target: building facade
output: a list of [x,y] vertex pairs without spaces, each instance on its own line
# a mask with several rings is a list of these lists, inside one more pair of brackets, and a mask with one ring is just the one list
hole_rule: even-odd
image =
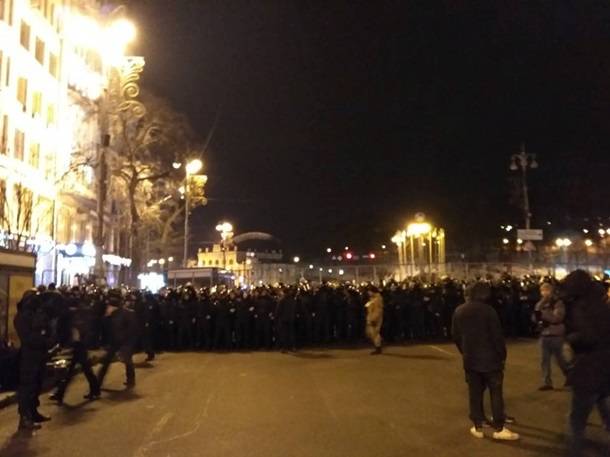
[[[94,236],[97,223],[97,185],[95,164],[98,154],[100,139],[99,101],[106,88],[109,68],[95,31],[103,19],[100,2],[92,0],[0,0],[0,194],[1,246],[37,253],[36,283],[74,283],[77,277],[90,274],[95,262]],[[117,239],[112,230],[107,230],[104,251],[111,282],[124,259],[115,257]],[[112,227],[110,215],[106,213],[107,226]]]

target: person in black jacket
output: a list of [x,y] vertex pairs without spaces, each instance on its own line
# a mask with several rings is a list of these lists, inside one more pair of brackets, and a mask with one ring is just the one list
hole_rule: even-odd
[[20,357],[18,395],[18,410],[20,417],[19,430],[35,430],[41,427],[37,424],[50,420],[38,412],[39,397],[44,377],[48,351],[53,345],[51,334],[50,319],[36,290],[27,290],[17,306],[17,313],[14,319],[14,325],[20,341]]
[[572,368],[567,376],[572,388],[572,404],[569,419],[570,432],[569,437],[569,457],[581,456],[587,419],[595,406],[598,410],[607,430],[610,431],[610,408],[608,404],[610,397],[610,308],[605,304],[603,285],[594,282],[587,272],[578,269],[567,276],[562,285],[568,317],[566,321],[567,333],[566,338],[574,353]]
[[93,400],[99,397],[100,391],[97,380],[93,372],[91,362],[89,361],[86,342],[91,332],[92,318],[91,311],[85,307],[81,298],[77,296],[68,297],[66,301],[59,293],[51,291],[43,295],[48,299],[59,302],[62,309],[58,319],[58,329],[59,341],[61,345],[72,349],[72,356],[67,370],[64,376],[58,381],[55,392],[49,398],[61,405],[68,387],[76,372],[76,365],[80,365],[89,385],[89,392],[84,398]]
[[106,309],[106,315],[110,322],[110,344],[102,360],[100,369],[98,373],[98,379],[99,387],[101,388],[109,367],[117,353],[120,355],[121,361],[125,364],[126,374],[126,380],[125,385],[129,388],[135,387],[135,370],[132,358],[137,340],[138,332],[138,326],[136,317],[134,312],[123,307],[121,291],[114,289],[109,291]]
[[518,440],[520,436],[504,427],[505,419],[503,392],[504,367],[507,353],[502,328],[496,311],[486,303],[491,294],[489,285],[482,282],[477,282],[469,289],[466,303],[459,306],[455,311],[452,322],[452,333],[454,341],[463,358],[463,365],[469,390],[470,418],[474,425],[470,430],[472,435],[478,438],[484,438],[482,429],[485,418],[483,408],[483,395],[486,388],[490,390],[494,429],[493,438],[500,440]]
[[297,303],[295,298],[295,294],[293,290],[287,290],[279,289],[279,297],[276,308],[275,314],[276,318],[278,339],[277,344],[279,348],[283,353],[289,351],[289,350],[296,351],[295,318],[296,320]]

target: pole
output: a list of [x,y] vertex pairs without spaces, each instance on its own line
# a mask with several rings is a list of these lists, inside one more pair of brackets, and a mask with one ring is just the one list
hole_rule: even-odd
[[409,244],[410,242],[411,260],[411,275],[414,276],[415,274],[415,259],[414,242],[414,238],[411,234]]
[[[528,231],[531,227],[531,218],[529,196],[529,192],[527,180],[527,176],[528,162],[524,144],[523,143],[520,155],[520,163],[522,171],[522,189],[524,201],[524,211],[525,227]],[[530,273],[533,268],[532,256],[532,252],[530,248],[528,251],[528,260]]]
[[190,199],[189,194],[189,174],[187,170],[186,174],[185,191],[185,210],[184,233],[183,260],[183,267],[186,268],[188,261],[188,250],[189,228]]

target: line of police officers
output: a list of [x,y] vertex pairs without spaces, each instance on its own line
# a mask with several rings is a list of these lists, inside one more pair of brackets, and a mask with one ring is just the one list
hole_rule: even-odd
[[[93,286],[55,289],[52,285],[27,292],[19,304],[15,326],[21,341],[19,402],[20,428],[37,429],[39,423],[49,419],[37,412],[38,400],[49,352],[61,347],[71,349],[72,357],[65,375],[58,383],[51,398],[61,404],[69,384],[79,364],[89,383],[89,392],[84,398],[97,399],[109,365],[117,354],[125,364],[127,388],[136,384],[132,356],[136,349],[142,349],[152,361],[156,350],[233,350],[278,349],[286,351],[309,345],[361,342],[366,333],[376,346],[374,354],[380,352],[380,341],[393,342],[431,338],[450,338],[452,312],[463,302],[464,282],[447,279],[435,284],[413,279],[402,283],[388,282],[371,294],[371,285],[336,284],[324,283],[314,289],[307,284],[271,287],[267,286],[245,289],[218,287],[197,290],[189,285],[175,289],[167,288],[156,294],[145,291],[121,289],[101,290]],[[538,296],[539,278],[526,278],[522,280],[507,277],[494,284],[492,303],[499,313],[507,335],[525,336],[534,331],[530,317]],[[373,297],[382,307],[383,319],[373,333],[366,317],[366,303]],[[96,377],[89,362],[87,349],[107,347],[100,370]]]

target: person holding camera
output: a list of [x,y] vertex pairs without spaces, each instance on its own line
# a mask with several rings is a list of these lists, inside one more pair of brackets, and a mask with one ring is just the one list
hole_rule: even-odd
[[565,325],[566,311],[564,303],[556,297],[554,286],[550,283],[543,283],[540,287],[541,298],[535,307],[533,318],[540,330],[541,365],[543,382],[542,386],[537,390],[544,391],[548,391],[553,390],[552,374],[551,369],[551,359],[554,357],[563,373],[567,377],[569,365],[564,356],[563,349],[566,329]]

